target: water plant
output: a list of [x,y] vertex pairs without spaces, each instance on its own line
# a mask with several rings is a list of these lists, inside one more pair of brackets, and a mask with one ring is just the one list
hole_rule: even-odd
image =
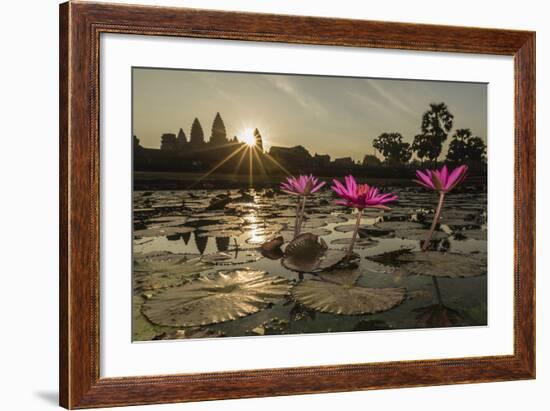
[[386,204],[399,198],[392,193],[388,193],[382,194],[378,188],[364,184],[358,184],[353,176],[349,175],[345,177],[345,185],[334,178],[332,189],[341,199],[336,201],[336,204],[352,207],[357,209],[357,218],[352,237],[352,240],[349,246],[347,254],[348,258],[352,254],[361,221],[363,210],[367,208],[389,209]]
[[325,184],[325,182],[320,182],[317,178],[310,174],[311,175],[301,175],[297,177],[288,177],[286,182],[281,183],[280,190],[291,195],[298,196],[298,202],[296,208],[296,217],[294,227],[294,238],[296,238],[300,233],[304,217],[304,211],[307,197],[321,189]]
[[425,170],[423,173],[420,169],[416,171],[417,180],[413,180],[424,187],[437,191],[439,194],[439,200],[430,229],[425,238],[422,248],[423,251],[427,249],[434,232],[436,226],[439,220],[444,203],[445,195],[455,188],[458,185],[466,178],[468,167],[464,165],[457,167],[450,172],[445,164],[440,170]]

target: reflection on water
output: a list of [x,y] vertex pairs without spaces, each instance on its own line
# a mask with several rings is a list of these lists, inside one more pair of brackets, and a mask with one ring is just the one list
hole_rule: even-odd
[[[310,333],[482,325],[487,324],[486,227],[486,196],[485,192],[467,191],[450,194],[447,198],[440,225],[428,249],[452,256],[459,254],[476,260],[465,269],[480,271],[463,273],[449,265],[449,273],[422,272],[422,262],[399,257],[405,253],[414,253],[420,251],[420,242],[431,222],[436,196],[411,187],[392,190],[398,193],[400,200],[390,211],[382,212],[367,210],[362,218],[353,266],[345,269],[353,271],[354,284],[344,284],[342,289],[371,299],[380,293],[379,289],[405,289],[405,297],[386,304],[386,293],[372,307],[385,308],[352,315],[338,314],[338,300],[327,303],[328,311],[311,304],[305,305],[291,292],[276,301],[259,293],[255,312],[235,316],[235,319],[187,329],[152,322],[141,313],[168,295],[186,295],[196,278],[209,278],[215,282],[219,271],[230,272],[246,269],[282,278],[291,290],[309,280],[316,286],[322,286],[323,277],[316,273],[297,272],[286,268],[279,257],[292,239],[296,200],[288,195],[275,194],[271,191],[206,190],[134,192],[134,303],[133,340],[276,334]],[[308,200],[302,232],[318,235],[331,250],[346,250],[355,218],[351,211],[334,205],[331,193],[326,190]],[[265,241],[281,236],[286,244],[268,253],[258,249]],[[194,307],[187,306],[169,314],[174,317]],[[167,289],[180,286],[168,294]],[[356,305],[359,310],[369,304]]]

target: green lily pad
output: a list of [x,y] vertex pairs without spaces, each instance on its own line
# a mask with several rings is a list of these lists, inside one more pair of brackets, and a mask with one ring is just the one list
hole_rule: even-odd
[[267,274],[263,271],[243,270],[220,272],[211,277],[204,276],[179,287],[170,288],[154,296],[144,304],[142,312],[153,323],[161,325],[180,327],[200,326],[228,321],[243,317],[259,311],[278,301],[289,293],[290,285],[287,280],[277,276]]

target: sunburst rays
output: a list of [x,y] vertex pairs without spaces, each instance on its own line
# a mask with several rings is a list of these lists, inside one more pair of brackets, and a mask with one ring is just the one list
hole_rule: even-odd
[[[267,178],[269,176],[268,167],[264,164],[266,159],[285,174],[290,175],[292,174],[278,161],[266,152],[262,150],[255,144],[255,140],[252,142],[243,142],[237,146],[234,150],[202,175],[188,187],[190,189],[208,177],[234,157],[240,154],[233,173],[232,176],[234,179],[241,169],[244,161],[248,156],[248,168],[247,172],[248,176],[248,183],[251,188],[254,184],[254,176],[259,173],[263,178]],[[224,147],[230,146],[229,144],[223,146]],[[211,150],[214,148],[209,148],[206,150]],[[221,148],[222,146],[218,146],[217,148]]]

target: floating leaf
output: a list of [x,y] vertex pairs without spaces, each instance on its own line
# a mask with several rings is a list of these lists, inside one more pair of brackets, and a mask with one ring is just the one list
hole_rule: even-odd
[[237,223],[232,224],[230,223],[224,223],[220,224],[214,224],[204,225],[199,227],[199,230],[204,231],[220,231],[239,230],[239,224]]
[[194,338],[215,338],[224,337],[225,333],[219,330],[214,330],[206,328],[196,327],[188,327],[190,328],[181,329],[167,332],[162,334],[155,339],[160,340],[187,339]]
[[335,224],[344,223],[349,220],[345,217],[340,215],[331,215],[323,219],[327,224]]
[[323,227],[327,225],[327,222],[322,219],[317,218],[315,219],[310,219],[305,221],[302,225],[302,230],[311,229],[315,229]]
[[[355,224],[344,224],[346,225],[341,225],[334,227],[334,230],[341,233],[346,233],[353,232],[355,228]],[[361,226],[360,228],[362,228]]]
[[359,228],[358,233],[360,237],[383,237],[391,235],[393,232],[393,230],[380,228],[374,225],[370,225],[372,226],[364,226]]
[[207,254],[202,257],[202,261],[210,264],[223,265],[227,265],[242,264],[254,262],[260,259],[261,255],[257,252],[252,250],[243,250],[236,252],[219,252],[212,254]]
[[188,218],[183,216],[164,216],[158,217],[150,218],[147,222],[154,225],[154,227],[170,227],[181,226],[186,223]]
[[403,263],[399,259],[400,256],[406,253],[410,253],[412,249],[408,248],[398,248],[400,249],[388,251],[380,254],[368,256],[366,258],[373,261],[381,264],[395,267],[400,265]]
[[326,243],[317,236],[309,233],[299,234],[299,236],[289,243],[284,252],[284,257],[282,261],[283,266],[294,271],[304,273],[311,273],[331,269],[343,260],[346,256],[346,251],[333,249],[328,249]]
[[278,236],[264,243],[260,246],[260,250],[262,255],[267,258],[274,260],[281,259],[284,254],[280,247],[284,244],[284,239],[282,236]]
[[[375,240],[373,240],[366,238],[357,238],[354,247],[357,248],[368,248],[376,246],[379,242]],[[339,238],[341,239],[336,239],[331,241],[331,245],[350,245],[352,242],[352,238]]]
[[239,230],[221,230],[213,231],[215,230],[211,231],[207,231],[196,233],[197,238],[198,237],[237,237],[241,235],[243,233]]
[[157,328],[147,320],[143,315],[140,308],[143,302],[142,298],[138,296],[134,296],[132,303],[132,341],[144,341],[151,340],[158,334],[158,330],[154,329]]
[[164,252],[154,252],[143,254],[136,254],[134,257],[134,265],[133,267],[134,273],[149,273],[172,274],[180,274],[184,275],[201,272],[212,267],[207,266],[200,261],[199,255],[195,254],[177,254],[162,251]]
[[[302,232],[302,234],[310,234],[319,237],[330,235],[332,233],[330,230],[323,228],[319,228],[317,229],[307,229],[307,232]],[[286,230],[279,233],[283,236],[285,242],[291,242],[294,238],[294,231],[290,231]]]
[[260,271],[242,270],[227,272],[221,272],[210,278],[205,276],[178,287],[170,288],[156,295],[145,303],[143,307],[143,313],[152,322],[160,325],[184,327],[205,325],[223,322],[243,317],[261,310],[288,294],[290,287],[288,280]]
[[134,236],[142,238],[145,237],[157,237],[182,234],[193,232],[195,229],[192,227],[182,226],[172,227],[168,226],[166,227],[162,226],[160,227],[152,228],[148,228],[134,231]]
[[291,290],[294,297],[301,305],[321,311],[334,314],[351,315],[367,314],[386,311],[400,304],[405,298],[406,292],[405,288],[369,288],[357,285],[358,273],[347,270],[341,270],[322,274],[319,279],[304,280]]
[[276,335],[287,334],[287,330],[290,323],[286,320],[283,320],[275,317],[254,328],[248,332],[249,334],[262,335]]
[[469,239],[480,240],[487,240],[487,231],[485,230],[461,230],[463,231],[458,231],[454,233],[457,236],[463,236]]
[[387,230],[401,230],[399,231],[408,230],[423,229],[424,227],[422,224],[414,222],[408,221],[383,221],[375,224],[374,226],[380,229]]
[[440,277],[472,277],[482,275],[487,273],[487,267],[485,259],[473,256],[454,253],[444,253],[436,251],[427,251],[423,252],[407,253],[398,257],[399,261],[406,264],[402,267],[411,274],[424,275]]
[[263,243],[260,247],[262,251],[272,251],[278,249],[284,244],[284,240],[282,236],[278,236]]
[[[395,237],[412,240],[418,240],[420,241],[425,239],[428,232],[428,230],[423,228],[421,229],[411,229],[395,230],[394,233]],[[434,231],[431,237],[431,241],[435,241],[444,239],[449,237],[449,234],[442,231]]]

